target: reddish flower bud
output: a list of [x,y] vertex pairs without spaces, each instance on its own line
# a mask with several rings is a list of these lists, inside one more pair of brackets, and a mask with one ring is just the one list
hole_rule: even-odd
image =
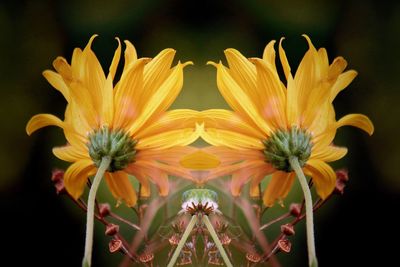
[[63,180],[64,172],[63,170],[59,169],[53,169],[52,174],[51,180],[55,183],[56,183],[61,180]]
[[290,203],[289,211],[292,216],[296,217],[300,216],[301,212],[301,205],[298,203],[292,203],[291,205]]
[[285,225],[281,225],[281,232],[288,236],[294,235],[295,233],[295,231],[293,225],[289,224],[283,224]]
[[260,255],[259,255],[256,253],[250,253],[250,252],[246,254],[246,258],[249,262],[253,263],[257,263],[260,262],[261,258]]
[[100,204],[99,205],[99,213],[101,217],[107,217],[110,213],[111,209],[109,204],[107,203],[102,203]]
[[109,243],[109,251],[112,253],[114,253],[118,251],[122,248],[122,241],[119,239],[112,239]]
[[280,239],[277,244],[280,250],[286,253],[289,253],[291,249],[291,242],[289,240],[285,239]]
[[116,225],[111,223],[106,226],[105,234],[109,236],[112,236],[118,233],[119,231],[119,225]]
[[151,262],[154,258],[154,254],[150,252],[143,252],[139,257],[140,262],[143,263],[147,263]]
[[336,171],[336,175],[337,179],[336,178],[336,183],[334,191],[334,193],[343,195],[342,194],[344,193],[344,189],[346,185],[346,181],[347,183],[349,179],[348,175],[348,171],[344,169],[341,169]]
[[66,192],[66,191],[63,179],[64,173],[64,171],[60,169],[55,169],[52,171],[52,175],[51,179],[53,182],[56,189],[56,193],[58,194],[62,194]]

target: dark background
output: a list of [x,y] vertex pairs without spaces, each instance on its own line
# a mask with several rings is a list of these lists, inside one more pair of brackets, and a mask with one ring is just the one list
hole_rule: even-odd
[[[340,55],[348,60],[350,68],[360,72],[352,84],[338,96],[334,103],[338,117],[350,113],[362,113],[368,115],[375,124],[375,134],[371,137],[358,130],[348,127],[339,131],[336,142],[349,148],[347,157],[334,165],[349,168],[350,178],[345,195],[334,199],[316,215],[316,240],[320,266],[382,266],[395,260],[399,247],[398,220],[394,219],[399,210],[400,190],[399,96],[400,54],[400,5],[394,1],[310,1],[212,0],[198,1],[125,0],[113,1],[2,1],[0,5],[0,123],[0,197],[2,249],[0,262],[2,266],[80,266],[83,249],[85,216],[71,202],[56,195],[50,181],[51,169],[67,166],[52,155],[51,148],[64,142],[60,129],[46,128],[29,137],[25,134],[25,124],[36,113],[52,113],[62,117],[65,106],[63,97],[49,85],[40,73],[50,68],[53,59],[62,54],[69,61],[74,47],[84,47],[92,34],[99,33],[93,48],[105,68],[107,68],[117,44],[113,37],[130,40],[135,46],[139,56],[153,57],[164,48],[171,47],[177,49],[177,59],[194,61],[195,66],[186,68],[184,88],[173,107],[199,109],[227,107],[216,88],[215,69],[204,64],[209,60],[224,59],[223,50],[230,47],[236,48],[248,57],[261,56],[267,42],[285,35],[284,47],[294,70],[307,48],[303,33],[308,34],[317,48],[326,46],[330,60]],[[283,266],[306,266],[305,236],[298,233],[292,254],[281,257]],[[119,255],[108,255],[107,240],[96,237],[95,266],[118,266]],[[103,228],[99,227],[96,236],[102,236]]]

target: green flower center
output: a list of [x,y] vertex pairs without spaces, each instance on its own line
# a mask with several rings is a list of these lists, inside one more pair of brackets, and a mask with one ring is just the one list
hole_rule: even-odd
[[293,170],[289,162],[289,157],[297,157],[298,160],[301,167],[305,165],[311,154],[312,146],[311,135],[305,131],[297,127],[293,127],[289,130],[279,130],[276,132],[269,138],[263,141],[265,147],[264,151],[265,159],[268,163],[272,164],[274,168],[282,171],[289,172],[293,171]]
[[200,205],[205,205],[206,203],[211,206],[216,210],[218,207],[218,196],[216,192],[212,190],[206,189],[191,189],[186,191],[185,191],[182,196],[182,208],[185,210],[188,206],[192,205],[192,203],[197,206],[197,205],[202,204]]
[[111,130],[107,127],[103,127],[102,129],[96,130],[87,137],[89,141],[87,145],[89,150],[89,154],[95,165],[99,167],[102,159],[104,156],[108,156],[111,158],[111,162],[107,171],[112,172],[122,170],[127,167],[130,163],[134,162],[134,160],[136,153],[135,146],[138,141],[134,140],[129,136],[122,130]]

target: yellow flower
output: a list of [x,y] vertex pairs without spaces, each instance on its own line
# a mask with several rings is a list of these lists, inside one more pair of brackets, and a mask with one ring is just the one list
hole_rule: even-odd
[[[316,49],[308,37],[304,35],[309,46],[293,78],[282,44],[282,37],[279,47],[279,55],[286,79],[286,85],[280,80],[275,63],[274,40],[267,45],[262,59],[258,58],[247,59],[241,53],[234,49],[225,50],[229,68],[220,63],[212,63],[217,69],[217,85],[222,95],[234,111],[217,109],[203,111],[201,115],[205,124],[205,129],[201,135],[204,140],[217,148],[214,154],[230,160],[230,166],[225,164],[216,171],[217,175],[232,174],[231,190],[233,195],[239,195],[242,185],[251,180],[250,193],[254,196],[258,194],[258,185],[265,176],[272,173],[272,179],[263,194],[264,205],[272,206],[276,200],[281,200],[287,195],[296,176],[289,162],[290,157],[296,157],[305,173],[312,178],[319,196],[324,199],[334,190],[336,178],[335,173],[327,163],[341,159],[347,152],[346,148],[334,146],[332,142],[339,127],[347,125],[358,127],[371,135],[375,128],[367,117],[361,114],[349,114],[336,121],[332,102],[338,93],[350,84],[357,74],[354,70],[344,71],[348,63],[341,57],[337,57],[330,65],[325,48]],[[213,175],[209,179],[217,176]]]
[[94,35],[83,50],[75,48],[70,65],[62,56],[55,59],[53,65],[56,71],[46,70],[43,74],[50,84],[63,94],[68,103],[66,108],[64,122],[52,114],[39,114],[31,118],[26,127],[28,135],[45,126],[53,125],[62,128],[68,142],[66,146],[53,148],[53,152],[58,158],[72,163],[65,173],[64,180],[67,191],[75,198],[79,198],[83,193],[88,177],[95,174],[103,156],[110,156],[112,161],[105,174],[105,178],[109,188],[114,197],[125,202],[129,206],[134,206],[138,197],[128,178],[128,174],[134,175],[141,184],[141,195],[149,197],[150,191],[149,180],[158,186],[160,195],[164,196],[168,194],[168,174],[192,179],[189,172],[179,166],[179,157],[190,151],[185,146],[196,140],[199,136],[195,126],[196,111],[186,109],[166,111],[178,95],[183,85],[183,68],[192,62],[171,66],[175,53],[174,49],[165,49],[154,58],[137,58],[135,47],[126,40],[125,61],[121,77],[117,83],[114,79],[121,54],[121,45],[119,39],[117,48],[106,76],[95,54],[90,48]]

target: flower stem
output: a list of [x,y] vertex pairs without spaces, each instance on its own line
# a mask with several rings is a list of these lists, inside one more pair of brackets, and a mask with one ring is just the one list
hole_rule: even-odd
[[172,257],[167,266],[168,267],[173,267],[179,256],[181,251],[187,240],[196,223],[197,219],[197,216],[195,215],[193,216],[192,216],[190,221],[177,246]]
[[228,256],[225,251],[225,250],[218,237],[207,215],[204,215],[202,218],[203,223],[204,223],[208,230],[210,234],[214,241],[214,242],[218,249],[220,254],[224,261],[226,266],[229,267],[233,267],[232,263],[230,261]]
[[105,172],[111,163],[111,159],[108,155],[102,158],[102,159],[90,189],[88,198],[87,207],[87,217],[86,230],[85,245],[85,249],[84,256],[82,264],[83,267],[90,267],[91,265],[92,254],[93,240],[94,215],[96,195],[99,186],[103,176]]
[[290,157],[289,160],[291,166],[295,172],[297,176],[301,186],[304,196],[305,200],[306,216],[306,225],[308,253],[309,265],[311,267],[317,267],[318,265],[316,255],[314,235],[313,210],[313,206],[311,194],[306,178],[304,174],[300,165],[297,157]]

